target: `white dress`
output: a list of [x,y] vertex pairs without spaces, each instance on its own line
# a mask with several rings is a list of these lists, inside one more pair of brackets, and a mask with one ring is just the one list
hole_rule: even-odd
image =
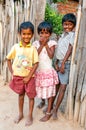
[[[44,47],[40,53],[39,56],[39,63],[36,73],[36,87],[37,97],[40,98],[45,99],[49,98],[53,96],[55,96],[56,92],[56,84],[57,84],[59,83],[58,78],[57,72],[55,71],[52,65],[52,59],[50,59],[50,57],[48,55],[46,48]],[[50,40],[48,43],[48,46],[51,47],[57,44],[54,40]],[[33,41],[33,47],[34,45],[37,49],[41,46],[40,45],[39,41],[35,41],[34,43]]]

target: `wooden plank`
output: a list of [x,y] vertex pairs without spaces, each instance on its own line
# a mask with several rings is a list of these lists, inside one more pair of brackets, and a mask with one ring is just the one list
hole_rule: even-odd
[[82,53],[81,58],[80,62],[79,60],[80,66],[78,77],[77,86],[77,90],[76,99],[79,100],[80,100],[80,99],[82,88],[83,83],[85,74],[86,66],[86,60],[84,60],[86,53],[86,49],[83,48],[81,52]]
[[83,0],[83,9],[86,9],[86,0]]
[[69,87],[70,85],[68,92],[68,105],[69,109],[68,107],[69,113],[68,111],[69,115],[69,119],[72,119],[73,117],[73,83],[74,77],[75,65],[74,60],[76,51],[77,43],[79,29],[80,25],[81,15],[81,5],[79,5],[77,16],[77,25],[76,26],[75,37],[73,49],[71,63],[70,71],[69,82]]
[[[78,45],[80,48],[84,46],[84,39],[86,39],[85,37],[86,27],[86,10],[82,9],[82,18],[80,26],[79,36]],[[86,44],[86,43],[85,42],[85,44]]]
[[2,47],[3,49],[2,45],[3,47],[2,36],[2,23],[0,21],[0,75],[2,72]]

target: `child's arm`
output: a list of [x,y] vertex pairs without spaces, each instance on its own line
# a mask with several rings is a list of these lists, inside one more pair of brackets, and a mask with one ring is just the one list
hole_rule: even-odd
[[37,51],[38,51],[38,55],[39,55],[43,48],[47,43],[49,39],[48,39],[45,37],[41,36],[39,40],[40,44],[40,46]]
[[47,46],[45,46],[49,57],[52,59],[54,55],[55,49],[55,45],[49,48],[48,44],[45,45]]
[[38,56],[42,50],[44,46],[45,45],[41,44],[37,51],[38,51]]
[[18,44],[14,44],[14,45],[11,49],[7,56],[6,57],[7,62],[9,70],[10,70],[11,74],[13,74],[12,63],[12,59],[14,59],[16,55],[16,46],[18,46]]
[[54,64],[56,71],[59,71],[58,60],[56,60]]
[[30,72],[28,76],[23,79],[24,83],[27,83],[31,78],[35,72],[38,66],[38,62],[36,63],[35,63]]
[[65,63],[68,59],[72,53],[72,50],[73,48],[71,44],[69,44],[69,46],[65,56],[63,60],[60,68],[60,72],[63,73],[64,73]]
[[7,61],[8,67],[11,73],[12,75],[13,73],[11,60],[7,59]]

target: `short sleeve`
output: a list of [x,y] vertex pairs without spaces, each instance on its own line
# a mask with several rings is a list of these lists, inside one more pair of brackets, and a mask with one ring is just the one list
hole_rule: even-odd
[[17,45],[14,45],[11,49],[7,56],[6,57],[7,59],[11,59],[10,60],[15,58],[16,52],[15,46]]
[[38,49],[40,45],[39,46],[39,41],[35,41],[31,44],[37,49]]
[[69,43],[73,46],[75,37],[75,33],[74,32],[70,32],[69,35],[70,35],[70,39]]
[[53,40],[50,40],[48,43],[49,48],[50,47],[55,46],[57,46],[57,42]]
[[33,45],[33,64],[37,63],[38,61],[38,54],[37,50]]

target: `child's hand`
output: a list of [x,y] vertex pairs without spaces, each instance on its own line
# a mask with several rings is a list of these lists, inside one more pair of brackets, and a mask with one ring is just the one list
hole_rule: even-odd
[[28,76],[24,78],[23,81],[25,84],[29,82],[28,81],[30,80],[30,77]]
[[56,71],[59,71],[59,67],[56,63],[55,67]]
[[40,37],[40,39],[39,40],[42,45],[46,46],[47,43],[49,39],[46,37],[42,37],[44,36]]
[[65,73],[65,65],[66,64],[62,63],[60,69],[60,73],[64,73],[63,74]]

